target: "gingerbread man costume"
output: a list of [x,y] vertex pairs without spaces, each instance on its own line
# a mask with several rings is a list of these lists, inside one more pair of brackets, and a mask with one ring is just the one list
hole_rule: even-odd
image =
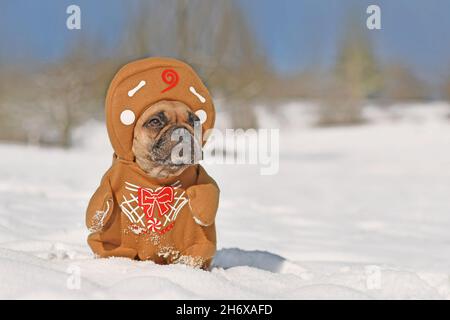
[[116,74],[108,90],[105,109],[108,134],[115,152],[113,164],[103,177],[87,208],[86,223],[89,230],[88,243],[95,254],[101,257],[125,257],[142,260],[151,260],[161,264],[172,263],[185,263],[197,267],[208,268],[216,250],[216,235],[214,222],[219,200],[219,187],[200,165],[191,165],[178,176],[160,180],[150,177],[136,164],[132,150],[133,133],[136,120],[148,107],[161,100],[173,100],[183,102],[196,112],[202,109],[206,117],[202,125],[203,132],[213,127],[215,118],[214,106],[209,92],[200,79],[190,66],[178,60],[166,58],[148,58],[127,64]]

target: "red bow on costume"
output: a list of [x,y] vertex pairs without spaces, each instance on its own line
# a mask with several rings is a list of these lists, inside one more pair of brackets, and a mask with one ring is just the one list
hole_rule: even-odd
[[161,216],[167,213],[170,209],[169,205],[173,200],[173,187],[164,187],[156,191],[152,191],[147,189],[141,188],[138,189],[138,203],[140,207],[142,207],[148,218],[153,218],[155,206],[157,206],[160,217]]

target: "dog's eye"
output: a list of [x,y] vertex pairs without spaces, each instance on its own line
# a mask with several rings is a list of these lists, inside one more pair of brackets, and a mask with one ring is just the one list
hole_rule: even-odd
[[154,127],[152,128],[160,127],[162,124],[161,120],[157,118],[154,118],[150,119],[150,120],[146,122],[144,126],[147,127]]

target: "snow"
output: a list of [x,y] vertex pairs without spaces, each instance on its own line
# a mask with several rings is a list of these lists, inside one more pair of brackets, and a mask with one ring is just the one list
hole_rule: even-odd
[[[365,113],[369,121],[366,125],[337,128],[314,128],[313,105],[300,103],[291,103],[283,107],[283,116],[275,116],[261,107],[260,120],[264,126],[276,128],[283,125],[280,135],[280,172],[275,176],[262,176],[257,165],[208,165],[206,169],[218,182],[221,188],[221,203],[217,220],[219,249],[212,270],[208,272],[181,265],[160,266],[150,262],[139,262],[122,258],[94,259],[86,243],[87,230],[84,225],[85,207],[111,160],[111,152],[103,125],[91,122],[74,133],[79,147],[67,150],[0,144],[0,159],[0,298],[102,299],[107,298],[168,299],[251,299],[256,298],[273,299],[450,299],[450,201],[450,135],[449,106],[441,103],[380,108],[367,106]],[[219,126],[227,122],[219,112]]]

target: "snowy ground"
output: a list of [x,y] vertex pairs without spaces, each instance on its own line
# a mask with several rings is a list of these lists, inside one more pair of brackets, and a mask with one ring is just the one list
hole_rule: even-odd
[[419,298],[450,299],[450,121],[446,118],[449,108],[444,105],[415,106],[406,110],[401,106],[384,111],[374,108],[367,108],[368,118],[374,121],[363,126],[321,129],[306,126],[311,118],[308,107],[293,104],[285,107],[287,116],[283,119],[274,119],[267,114],[261,118],[264,124],[276,127],[282,122],[284,129],[281,134],[280,172],[274,176],[260,176],[258,166],[209,165],[207,169],[222,188],[222,199],[218,219],[218,252],[212,272],[191,269],[182,265],[163,266],[117,258],[109,259],[93,259],[85,241],[84,212],[88,200],[110,162],[110,153],[102,127],[92,125],[87,131],[92,138],[85,146],[68,151],[0,144],[0,298],[137,298],[150,299],[195,298],[203,299],[298,298],[346,299],[363,298]]

